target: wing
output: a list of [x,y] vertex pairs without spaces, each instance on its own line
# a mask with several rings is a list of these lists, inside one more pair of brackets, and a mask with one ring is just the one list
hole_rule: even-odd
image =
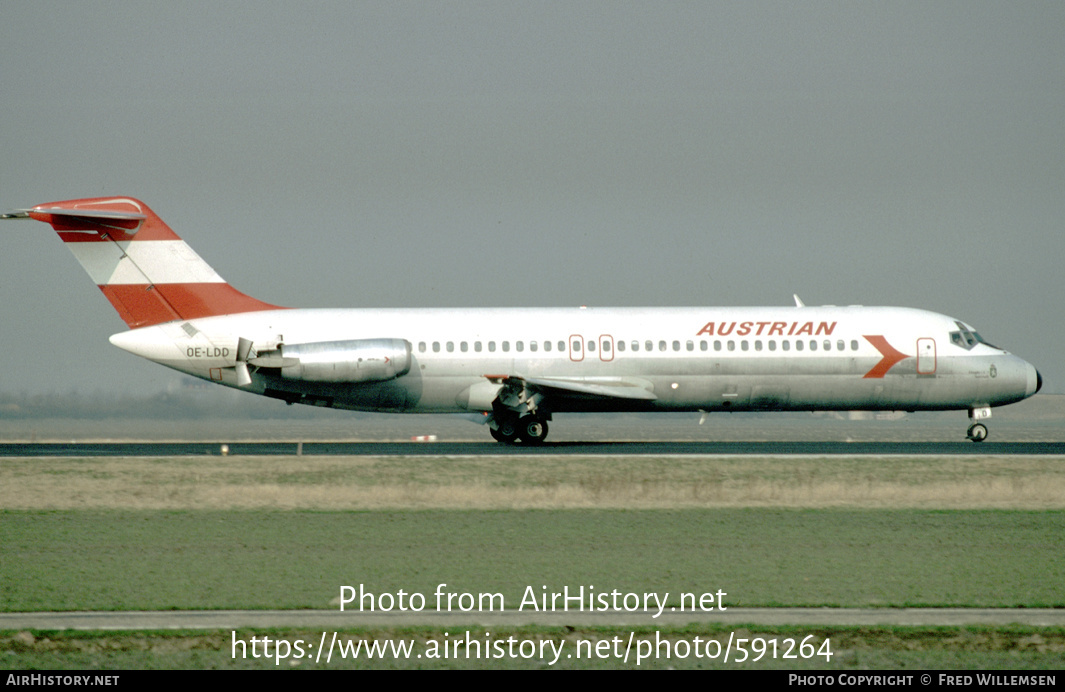
[[654,401],[658,397],[652,392],[653,386],[649,381],[638,378],[509,378],[523,381],[525,386],[551,397],[578,398],[598,398]]
[[519,375],[484,375],[488,381],[470,388],[463,400],[471,410],[495,411],[508,410],[520,416],[535,412],[544,401],[548,409],[566,408],[558,402],[627,400],[632,401],[653,401],[657,399],[651,382],[640,378],[628,377],[527,377]]

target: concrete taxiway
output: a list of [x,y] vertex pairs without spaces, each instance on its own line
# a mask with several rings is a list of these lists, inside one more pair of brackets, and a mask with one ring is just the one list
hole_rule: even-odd
[[962,440],[946,442],[900,442],[884,441],[862,442],[817,441],[721,442],[710,441],[690,442],[662,441],[606,442],[567,442],[549,443],[538,446],[504,445],[491,442],[444,442],[432,443],[398,442],[97,442],[0,443],[0,457],[126,457],[227,455],[236,456],[317,455],[322,456],[463,456],[590,455],[614,456],[631,455],[920,455],[997,456],[1065,455],[1065,441],[1029,442],[989,442],[978,444]]

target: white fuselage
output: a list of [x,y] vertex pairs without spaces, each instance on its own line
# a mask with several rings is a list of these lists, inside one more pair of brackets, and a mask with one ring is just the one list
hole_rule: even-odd
[[[854,306],[846,307],[387,309],[282,309],[175,321],[116,334],[111,342],[128,351],[196,377],[293,402],[350,409],[419,412],[489,411],[501,376],[566,384],[568,396],[551,397],[550,411],[751,410],[899,410],[974,409],[1016,402],[1036,392],[1040,383],[1034,367],[1010,353],[971,338],[972,328],[944,315],[916,309]],[[238,378],[238,338],[252,341],[255,352],[284,351],[286,346],[358,340],[391,339],[409,342],[410,370],[389,380],[356,383],[309,381],[286,376],[281,368],[251,367],[251,382]],[[580,394],[582,386],[605,387],[606,396]],[[639,397],[608,395],[621,391],[641,393]]]
[[526,309],[283,309],[240,292],[226,282],[143,202],[126,196],[65,200],[4,214],[0,218],[28,218],[50,224],[131,330],[111,337],[114,344],[137,355],[200,378],[293,403],[348,409],[406,412],[480,412],[497,442],[542,444],[554,413],[572,411],[858,410],[969,409],[969,439],[985,440],[991,407],[1020,401],[1040,390],[1041,378],[1032,365],[983,341],[968,325],[943,315],[915,309],[848,307],[797,307]]

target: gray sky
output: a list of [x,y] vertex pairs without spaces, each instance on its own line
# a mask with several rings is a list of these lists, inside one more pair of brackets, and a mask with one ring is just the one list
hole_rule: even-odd
[[[790,305],[796,292],[809,304],[885,304],[927,308],[971,322],[987,338],[1036,364],[1052,391],[1064,392],[1065,198],[1065,2],[718,3],[714,2],[180,2],[7,2],[0,17],[0,210],[77,197],[123,194],[143,199],[233,285],[263,300],[293,307],[641,305]],[[48,226],[28,221],[0,224],[0,345],[5,355],[0,391],[126,391],[163,389],[176,374],[113,348],[106,337],[126,327]]]

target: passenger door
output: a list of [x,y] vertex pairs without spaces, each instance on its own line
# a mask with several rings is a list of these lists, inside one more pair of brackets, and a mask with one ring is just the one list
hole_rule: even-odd
[[917,373],[920,375],[935,375],[937,367],[935,339],[929,338],[919,338],[917,341]]

